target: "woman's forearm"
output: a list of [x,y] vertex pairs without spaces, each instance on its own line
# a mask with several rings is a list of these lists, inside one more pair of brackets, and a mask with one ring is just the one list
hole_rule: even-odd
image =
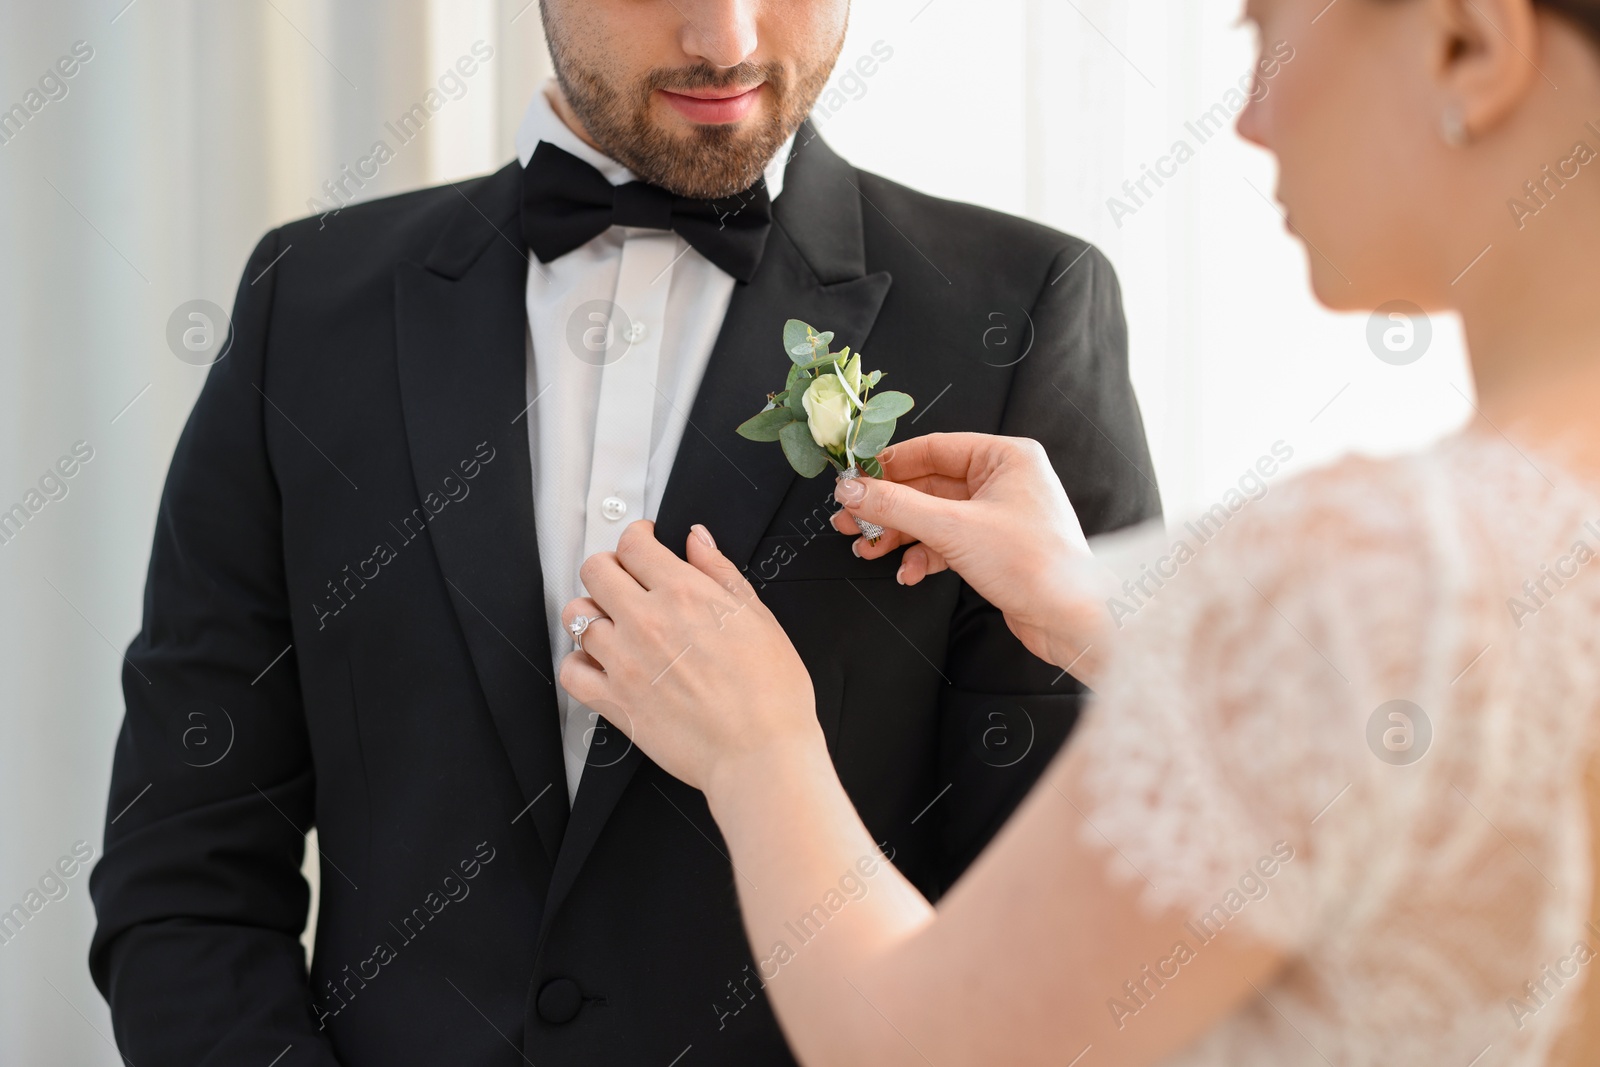
[[933,908],[892,866],[856,815],[819,736],[815,741],[790,742],[784,751],[751,753],[726,768],[706,789],[710,807],[729,846],[745,922],[763,987],[801,1063],[842,1067],[857,1063],[893,1063],[912,1050],[904,1046],[854,982],[867,962],[908,939],[933,919]]

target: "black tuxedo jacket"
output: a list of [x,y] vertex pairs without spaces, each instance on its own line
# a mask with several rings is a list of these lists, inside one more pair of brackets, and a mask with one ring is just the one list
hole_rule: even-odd
[[[520,168],[515,164],[479,180],[379,201],[271,232],[254,252],[240,285],[230,353],[213,368],[176,450],[159,514],[140,633],[129,648],[105,848],[91,884],[99,921],[90,959],[123,1052],[138,1065],[737,1065],[791,1063],[742,934],[729,858],[701,795],[665,774],[615,731],[600,731],[569,813],[536,546],[525,403],[525,253],[519,233]],[[848,166],[807,128],[801,133],[759,274],[735,291],[659,511],[659,537],[681,553],[690,523],[705,522],[786,627],[814,676],[818,714],[843,783],[886,853],[930,897],[949,886],[1010,812],[1072,727],[1083,694],[1070,677],[1026,653],[994,610],[949,573],[905,589],[893,579],[898,557],[864,563],[827,524],[832,479],[799,480],[775,444],[752,444],[733,432],[783,379],[782,323],[793,316],[833,331],[920,402],[899,432],[995,431],[1042,440],[1091,535],[1157,515],[1158,497],[1128,373],[1120,294],[1109,263],[1086,243],[1014,218],[930,198]],[[300,942],[309,906],[301,859],[312,826],[322,859],[315,951],[309,970]]]

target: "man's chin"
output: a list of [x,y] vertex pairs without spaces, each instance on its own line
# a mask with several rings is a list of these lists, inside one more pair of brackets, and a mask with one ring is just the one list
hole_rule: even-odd
[[770,160],[770,154],[764,155],[767,127],[758,120],[745,120],[738,123],[707,125],[675,119],[653,123],[657,138],[653,174],[647,178],[679,195],[694,199],[716,199],[737,194],[753,186],[762,176]]

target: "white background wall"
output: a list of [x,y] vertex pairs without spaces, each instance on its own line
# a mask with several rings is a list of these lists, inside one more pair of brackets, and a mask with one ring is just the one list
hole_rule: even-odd
[[[0,508],[17,501],[75,441],[89,441],[96,456],[0,555],[0,909],[18,901],[76,840],[99,846],[112,745],[121,713],[120,653],[137,629],[146,558],[164,469],[205,372],[175,359],[164,338],[172,310],[195,297],[228,306],[248,251],[264,229],[307,212],[306,203],[481,38],[497,55],[363,193],[372,196],[486,171],[510,157],[514,125],[548,67],[530,0],[51,0],[0,0],[0,107],[10,107],[78,39],[96,56],[0,155]],[[1290,472],[1354,448],[1383,453],[1424,443],[1461,422],[1470,390],[1454,324],[1436,321],[1432,350],[1412,366],[1389,366],[1367,348],[1365,316],[1334,317],[1314,307],[1304,285],[1304,257],[1271,205],[1272,163],[1230,134],[1210,140],[1143,208],[1117,222],[1105,202],[1158,157],[1247,70],[1252,53],[1234,0],[984,0],[860,0],[843,59],[849,64],[882,40],[894,54],[823,126],[834,145],[860,165],[935,193],[1033,217],[1096,241],[1120,270],[1132,332],[1133,370],[1171,514],[1209,505],[1278,439],[1297,450]],[[115,1064],[107,1016],[83,963],[93,918],[82,874],[0,952],[0,1064]],[[983,345],[980,327],[952,343]]]

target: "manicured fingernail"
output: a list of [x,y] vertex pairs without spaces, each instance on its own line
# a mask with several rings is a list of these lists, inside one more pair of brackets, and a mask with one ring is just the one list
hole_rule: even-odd
[[859,538],[851,542],[851,547],[852,553],[859,558],[861,554],[861,542]]
[[905,579],[906,565],[904,563],[897,569],[896,576],[896,580],[898,584],[905,585]]
[[714,540],[707,528],[699,524],[695,524],[691,528],[695,536],[708,548],[716,549],[716,545]]
[[860,503],[866,494],[866,488],[853,479],[842,480],[836,485],[835,494],[836,501],[846,506],[852,506]]

